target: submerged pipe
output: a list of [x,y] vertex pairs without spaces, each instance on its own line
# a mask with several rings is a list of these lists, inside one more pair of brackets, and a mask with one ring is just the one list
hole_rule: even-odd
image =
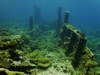
[[68,22],[69,16],[69,11],[65,11],[64,13],[65,13],[64,23],[68,23],[66,24],[70,23]]
[[29,23],[29,29],[32,30],[33,28],[33,16],[30,16]]

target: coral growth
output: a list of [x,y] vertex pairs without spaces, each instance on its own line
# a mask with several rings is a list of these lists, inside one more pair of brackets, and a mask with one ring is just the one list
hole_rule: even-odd
[[[53,21],[49,23],[41,23],[38,25],[34,25],[33,29],[30,31],[29,31],[24,27],[22,27],[26,25],[24,24],[13,23],[9,22],[8,24],[2,24],[4,28],[0,28],[2,29],[0,33],[1,34],[0,39],[0,75],[42,75],[82,75],[86,75],[85,73],[87,73],[87,75],[91,74],[95,73],[91,71],[94,70],[94,65],[96,68],[97,64],[98,63],[92,60],[94,55],[86,45],[86,40],[87,42],[85,35],[71,25],[63,23],[62,26],[62,28],[58,31],[60,31],[59,35],[56,36],[56,32],[54,28],[53,29],[52,24],[55,24],[56,27],[56,21]],[[74,66],[75,64],[79,65],[77,67],[73,66],[73,60],[74,62]],[[44,30],[42,26],[46,27],[44,28]],[[6,27],[4,26],[9,25]],[[6,28],[8,28],[8,29],[4,29]],[[46,28],[47,26],[47,30]],[[77,32],[78,31],[80,32]]]

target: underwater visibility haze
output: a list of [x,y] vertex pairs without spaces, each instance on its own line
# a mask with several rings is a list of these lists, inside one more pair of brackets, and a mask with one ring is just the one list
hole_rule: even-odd
[[0,0],[0,75],[100,75],[100,0]]
[[[1,0],[0,3],[0,11],[1,9],[0,15],[0,19],[13,20],[23,20],[27,21],[29,16],[32,15],[34,15],[34,5],[36,5],[40,7],[41,11],[42,16],[41,14],[43,20],[51,20],[57,18],[57,9],[60,5],[62,8],[62,15],[63,13],[63,12],[68,10],[69,12],[70,10],[70,17],[69,19],[70,23],[78,27],[91,28],[89,27],[94,28],[98,28],[100,24],[100,14],[99,16],[100,10],[100,1],[98,0],[74,0],[76,1],[72,0],[71,1],[69,0],[16,0],[18,1],[14,0]],[[62,16],[63,18],[63,15]]]

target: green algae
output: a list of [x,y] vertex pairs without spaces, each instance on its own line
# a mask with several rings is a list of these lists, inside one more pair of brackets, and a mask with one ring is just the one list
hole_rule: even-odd
[[47,67],[51,65],[51,62],[49,58],[42,56],[39,55],[39,50],[37,50],[33,51],[33,52],[26,55],[29,59],[30,57],[32,61],[33,59],[33,63],[34,63],[39,67]]
[[10,54],[9,55],[8,50],[4,50],[6,51],[0,51],[0,67],[9,68],[11,65],[10,60],[9,62]]
[[48,67],[52,64],[49,58],[45,57],[38,57],[37,61],[38,59],[37,63],[39,67]]
[[88,60],[85,65],[85,66],[90,67],[94,67],[98,66],[98,63],[97,62],[92,60]]
[[[66,60],[66,56],[64,55],[65,51],[66,50],[63,50],[59,44],[59,48],[58,45],[58,41],[55,41],[59,39],[53,35],[55,34],[53,32],[51,36],[51,32],[49,31],[42,32],[40,28],[39,30],[38,26],[35,30],[35,27],[34,30],[30,32],[26,31],[26,33],[20,30],[21,31],[16,33],[21,34],[27,35],[25,36],[21,36],[24,37],[20,39],[25,41],[20,45],[20,47],[17,46],[18,44],[13,45],[15,43],[13,42],[10,43],[10,41],[6,42],[4,42],[4,44],[7,43],[12,45],[9,45],[8,45],[12,52],[15,51],[13,52],[17,54],[17,56],[16,55],[12,55],[12,57],[15,56],[13,57],[22,56],[25,51],[28,51],[26,52],[30,54],[26,54],[25,57],[25,58],[28,57],[26,61],[18,59],[17,61],[21,61],[21,66],[18,65],[18,67],[19,69],[22,65],[26,71],[27,66],[31,66],[29,65],[31,64],[35,64],[35,65],[39,70],[42,66],[42,68],[46,68],[55,63],[55,62],[59,63],[60,62],[64,63],[61,61],[65,61]],[[62,47],[63,47],[63,44],[66,48],[65,49],[67,50],[67,45],[70,41],[70,37],[66,37],[65,35],[65,38],[64,38]],[[93,64],[89,64],[87,61],[86,65],[87,64],[86,66],[90,66],[92,65],[93,67]],[[72,28],[72,30],[75,30],[75,28]],[[34,61],[31,62],[30,59]],[[61,49],[59,49],[60,46]],[[52,61],[50,60],[51,58],[52,60]],[[1,46],[2,48],[2,43]],[[30,69],[29,67],[27,68]],[[69,28],[71,28],[70,26]],[[52,29],[51,31],[53,31]],[[31,53],[29,53],[30,51]],[[51,52],[51,56],[50,54]],[[16,66],[15,64],[14,66]],[[70,36],[70,33],[69,34]],[[36,50],[37,49],[39,50]],[[74,54],[73,55],[74,57]],[[62,69],[62,66],[61,67]]]
[[36,50],[26,55],[27,57],[32,58],[36,58],[34,57],[38,56],[39,52],[39,50]]

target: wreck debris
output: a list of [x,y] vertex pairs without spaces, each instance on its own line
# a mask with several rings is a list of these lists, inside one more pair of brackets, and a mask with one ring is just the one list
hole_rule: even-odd
[[[71,62],[74,68],[74,69],[79,70],[82,72],[84,72],[85,75],[89,75],[90,69],[91,68],[95,70],[95,68],[97,65],[98,65],[96,61],[94,62],[93,57],[94,55],[87,46],[86,43],[87,43],[87,39],[85,38],[85,34],[83,34],[83,33],[72,26],[68,24],[65,23],[61,26],[63,26],[61,30],[62,30],[61,33],[61,41],[63,45],[64,45],[64,47],[66,50],[65,54],[69,57],[69,59]],[[94,64],[91,64],[91,67],[90,64],[87,65],[87,64],[91,59],[91,63],[93,60]],[[63,43],[63,42],[67,41],[66,42],[68,43],[64,44]],[[88,69],[85,65],[85,64],[89,67]],[[69,37],[69,40],[66,40],[66,37],[68,39]],[[92,67],[92,66],[96,65],[95,67]],[[66,45],[67,47],[68,48],[65,47]],[[95,71],[91,72],[94,73],[94,72]]]
[[71,12],[68,11],[63,12],[65,13],[64,23],[68,23],[66,24],[70,23],[68,21],[69,17],[69,13]]

